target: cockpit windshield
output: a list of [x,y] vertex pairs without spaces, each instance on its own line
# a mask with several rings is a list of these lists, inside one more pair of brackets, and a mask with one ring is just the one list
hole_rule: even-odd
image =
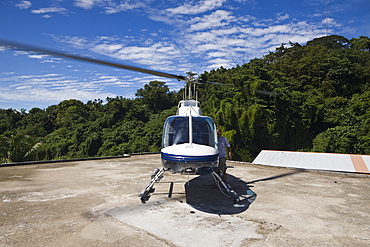
[[186,143],[194,143],[213,147],[217,149],[218,145],[216,131],[214,122],[212,118],[203,116],[196,117],[182,116],[174,116],[168,118],[165,123],[163,131],[162,147],[164,147]]
[[192,117],[192,142],[198,144],[210,146],[217,148],[217,142],[215,125],[213,119],[209,117],[205,117],[201,116],[203,117]]
[[180,144],[185,143],[189,143],[189,122],[188,117],[178,116],[180,117],[172,117],[168,118],[166,122],[164,127],[164,131],[163,146],[168,146]]

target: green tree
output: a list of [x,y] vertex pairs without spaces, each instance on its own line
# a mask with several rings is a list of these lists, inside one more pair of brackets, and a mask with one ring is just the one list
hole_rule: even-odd
[[351,46],[355,49],[366,51],[370,51],[370,38],[366,36],[361,36],[358,38],[353,38],[350,40]]
[[57,125],[61,127],[65,127],[70,129],[77,123],[82,123],[86,121],[86,119],[88,119],[87,115],[86,107],[83,102],[82,102],[78,100],[72,99],[70,100],[65,100],[58,104],[57,108],[56,109],[57,114],[56,121]]
[[170,108],[176,104],[175,100],[176,98],[174,93],[170,93],[169,90],[168,86],[163,82],[157,81],[151,81],[150,83],[145,85],[143,90],[142,88],[137,90],[136,96],[139,97],[152,113],[158,113],[166,109]]
[[34,151],[42,144],[40,142],[37,146],[37,141],[33,137],[21,134],[13,135],[8,138],[0,135],[0,141],[1,145],[0,154],[1,154],[0,158],[1,162],[7,163],[14,162],[21,162],[25,161],[32,160],[32,155]]
[[318,45],[323,46],[329,49],[337,49],[348,48],[350,45],[350,43],[348,39],[342,36],[336,35],[331,35],[329,36],[325,36],[320,38],[316,38],[311,41],[309,41],[307,42],[307,46],[312,46],[310,45],[316,46]]

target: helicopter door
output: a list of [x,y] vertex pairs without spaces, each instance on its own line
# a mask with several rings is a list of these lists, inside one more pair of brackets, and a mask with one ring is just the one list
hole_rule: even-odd
[[167,118],[167,119],[164,125],[162,141],[162,146],[163,148],[168,146],[186,143],[189,143],[189,117],[185,116],[174,116]]

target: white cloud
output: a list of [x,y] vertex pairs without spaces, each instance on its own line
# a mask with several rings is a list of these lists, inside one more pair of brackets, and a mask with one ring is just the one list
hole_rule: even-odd
[[88,41],[86,37],[76,36],[59,36],[57,37],[53,35],[50,35],[52,38],[58,41],[63,43],[67,43],[74,46],[75,47],[80,48],[84,48],[88,43]]
[[94,82],[95,83],[109,85],[115,85],[121,87],[129,87],[133,85],[133,83],[131,82],[127,82],[122,80],[116,76],[111,76],[103,75],[93,80]]
[[167,43],[163,42],[159,42],[146,46],[124,46],[121,44],[116,43],[112,44],[98,44],[94,45],[91,49],[96,52],[102,54],[115,58],[122,60],[128,60],[147,65],[154,66],[164,65],[171,66],[172,63],[171,60],[181,55],[181,53],[175,44]]
[[326,18],[322,20],[321,23],[325,25],[327,24],[329,26],[335,26],[339,27],[341,25],[339,24],[332,18]]
[[31,86],[27,86],[26,85],[22,86],[19,86],[14,89],[18,90],[27,89],[31,88]]
[[233,63],[229,60],[231,59],[217,58],[215,59],[213,59],[208,61],[210,65],[206,68],[211,69],[216,69],[221,67],[221,66],[225,68],[232,67]]
[[15,74],[15,72],[3,72],[0,74],[8,76],[11,75]]
[[268,35],[272,33],[290,33],[293,31],[291,25],[276,25],[274,26],[270,26],[266,28],[255,28],[252,32],[251,34],[254,36],[263,36]]
[[74,4],[76,7],[80,7],[84,9],[90,9],[97,3],[101,2],[101,0],[75,0],[74,3]]
[[289,14],[285,13],[278,13],[277,16],[277,18],[276,18],[278,22],[288,19],[290,17]]
[[[288,43],[289,41],[303,43],[314,38],[324,35],[324,29],[322,24],[302,22],[286,22],[289,18],[289,14],[279,14],[273,19],[255,20],[250,26],[249,21],[255,18],[242,19],[229,13],[223,17],[229,21],[224,25],[216,25],[216,22],[209,21],[209,27],[213,26],[210,30],[199,28],[192,28],[190,23],[185,38],[184,45],[193,51],[193,54],[204,59],[208,69],[222,66],[228,68],[249,60],[256,57],[260,57],[284,43]],[[207,28],[206,22],[200,24]],[[280,24],[283,20],[285,24]],[[207,18],[202,19],[207,21]],[[222,18],[217,19],[222,21]],[[197,20],[198,17],[193,19]]]
[[67,9],[59,7],[52,7],[48,8],[42,8],[35,10],[31,10],[32,13],[37,14],[54,13],[58,13],[63,14],[67,12]]
[[[15,101],[13,100],[28,102],[44,102],[48,104],[58,103],[63,100],[74,98],[84,101],[101,98],[114,97],[117,95],[109,92],[103,88],[108,84],[112,84],[112,81],[104,81],[104,78],[96,80],[93,78],[89,81],[81,81],[76,77],[66,76],[59,74],[45,74],[43,75],[32,75],[14,76],[0,79],[3,86],[0,89],[0,102]],[[124,82],[117,80],[113,83],[118,84],[124,85]]]
[[15,5],[17,7],[21,9],[27,9],[31,7],[32,6],[31,2],[27,1],[21,1],[21,2]]
[[145,4],[139,1],[134,3],[126,2],[122,2],[118,4],[113,2],[112,2],[107,6],[105,6],[105,13],[110,14],[114,14],[120,12],[127,11],[133,9],[139,8],[141,7],[145,7]]
[[129,1],[121,1],[118,3],[114,1],[110,0],[75,0],[74,2],[74,6],[82,8],[87,10],[91,9],[96,6],[102,7],[103,8],[105,13],[108,14],[113,14],[125,11],[131,10],[137,8],[144,7],[145,5],[144,3],[140,1],[135,1],[133,4]]
[[181,14],[179,15],[194,14],[199,14],[208,11],[213,10],[219,7],[221,7],[226,0],[203,0],[198,3],[199,4],[192,5],[192,3],[185,3],[182,5],[178,7],[174,8],[170,8],[166,9],[166,11],[172,14],[176,15]]
[[50,56],[48,55],[28,55],[29,58],[41,59],[45,59],[43,58]]
[[222,10],[218,10],[208,15],[207,15],[200,17],[196,17],[189,21],[189,23],[193,23],[189,26],[190,31],[197,31],[207,29],[211,29],[224,26],[235,20],[230,14],[229,12]]
[[120,49],[122,49],[122,45],[120,44],[100,44],[96,46],[95,49],[99,51],[102,51],[106,52],[111,53]]

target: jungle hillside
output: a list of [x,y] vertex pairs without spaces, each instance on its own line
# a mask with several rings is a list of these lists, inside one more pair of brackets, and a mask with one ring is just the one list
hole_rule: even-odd
[[[198,97],[204,115],[211,116],[232,145],[234,160],[252,161],[262,149],[359,154],[370,154],[370,38],[365,36],[349,39],[336,35],[332,35],[311,40],[304,45],[296,43],[283,44],[274,51],[260,58],[255,58],[244,64],[231,69],[221,68],[205,72],[200,76],[204,80],[228,84],[233,86],[198,85]],[[130,153],[149,152],[156,152],[160,150],[163,123],[167,117],[176,113],[178,101],[183,98],[183,90],[172,92],[164,82],[152,81],[136,92],[136,98],[130,99],[121,97],[91,100],[85,103],[75,99],[66,100],[45,109],[35,108],[30,110],[0,109],[0,163],[43,160],[114,156]]]

